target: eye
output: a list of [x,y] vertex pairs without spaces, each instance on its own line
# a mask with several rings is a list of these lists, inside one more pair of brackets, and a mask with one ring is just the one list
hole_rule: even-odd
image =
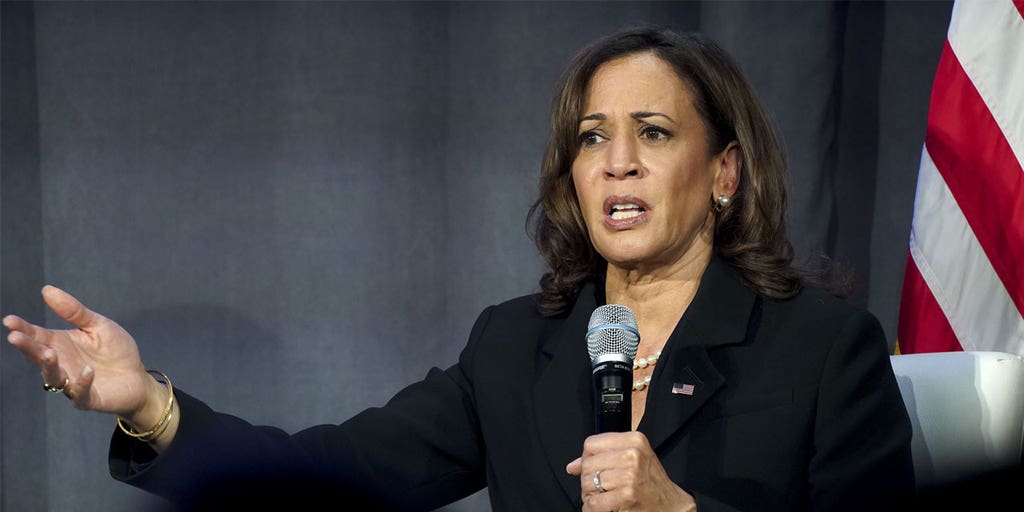
[[595,146],[599,144],[606,139],[602,136],[596,132],[591,130],[592,131],[586,131],[578,135],[578,142],[580,146],[586,148]]
[[673,135],[668,130],[654,125],[645,125],[640,132],[640,137],[651,142],[662,142],[668,140]]

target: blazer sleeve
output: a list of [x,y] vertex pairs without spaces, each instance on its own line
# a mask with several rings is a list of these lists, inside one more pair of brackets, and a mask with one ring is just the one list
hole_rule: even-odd
[[217,412],[188,394],[175,389],[181,417],[179,429],[170,447],[158,456],[146,445],[115,429],[110,446],[109,464],[112,477],[189,508],[266,503],[284,496],[313,504],[326,500],[374,509],[403,510],[431,510],[475,492],[485,486],[483,447],[467,365],[471,365],[478,341],[493,309],[489,308],[480,315],[458,363],[443,371],[433,367],[424,379],[401,390],[384,406],[367,409],[341,424],[316,426],[291,434],[271,426],[255,426],[234,416]]
[[848,319],[826,357],[819,386],[817,408],[813,432],[813,451],[808,470],[812,510],[850,510],[877,509],[903,499],[914,491],[913,463],[910,450],[912,427],[892,369],[884,333],[876,318],[866,311],[861,311]]

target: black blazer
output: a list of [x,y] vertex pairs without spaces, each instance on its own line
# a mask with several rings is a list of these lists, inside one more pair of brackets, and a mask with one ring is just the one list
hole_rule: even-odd
[[[178,393],[182,422],[172,446],[158,458],[145,445],[115,431],[109,454],[113,477],[176,500],[235,500],[273,489],[295,496],[319,496],[326,488],[349,500],[373,500],[380,507],[430,510],[487,486],[494,511],[580,510],[581,480],[564,472],[566,464],[580,455],[584,439],[594,432],[591,366],[583,338],[591,312],[604,301],[598,288],[588,284],[567,316],[546,319],[537,313],[533,297],[521,297],[483,311],[457,364],[445,370],[432,369],[425,379],[401,391],[383,407],[369,409],[339,425],[322,425],[291,435],[270,427],[254,427],[237,418],[217,413],[184,392]],[[887,342],[875,317],[809,287],[790,300],[765,299],[743,284],[730,266],[713,257],[695,297],[670,338],[655,369],[640,430],[646,435],[672,480],[697,498],[698,510],[837,510],[877,508],[913,489],[910,423],[889,362]],[[693,394],[672,393],[676,385],[693,384]]]

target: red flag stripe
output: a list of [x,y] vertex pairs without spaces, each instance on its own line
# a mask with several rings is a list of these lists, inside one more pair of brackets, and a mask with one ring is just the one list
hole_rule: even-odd
[[1017,263],[1024,260],[1024,173],[1002,132],[947,42],[943,50],[933,88],[925,144],[937,167],[1018,310],[1024,314],[1024,274]]
[[925,149],[921,157],[909,249],[917,269],[945,316],[963,350],[983,350],[998,347],[1018,347],[1024,354],[1024,317],[1016,307],[930,156]]
[[1023,18],[1024,16],[1024,0],[1014,0],[1014,2],[1013,2],[1017,9],[1020,13]]
[[912,256],[908,253],[899,313],[897,337],[900,353],[904,354],[925,352],[958,351],[963,350],[946,317],[917,268]]

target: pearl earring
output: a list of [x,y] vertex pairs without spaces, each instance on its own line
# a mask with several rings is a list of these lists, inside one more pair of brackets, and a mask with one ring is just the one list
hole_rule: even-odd
[[720,195],[716,197],[715,205],[715,209],[720,212],[726,208],[731,204],[731,200],[729,196],[724,195]]

